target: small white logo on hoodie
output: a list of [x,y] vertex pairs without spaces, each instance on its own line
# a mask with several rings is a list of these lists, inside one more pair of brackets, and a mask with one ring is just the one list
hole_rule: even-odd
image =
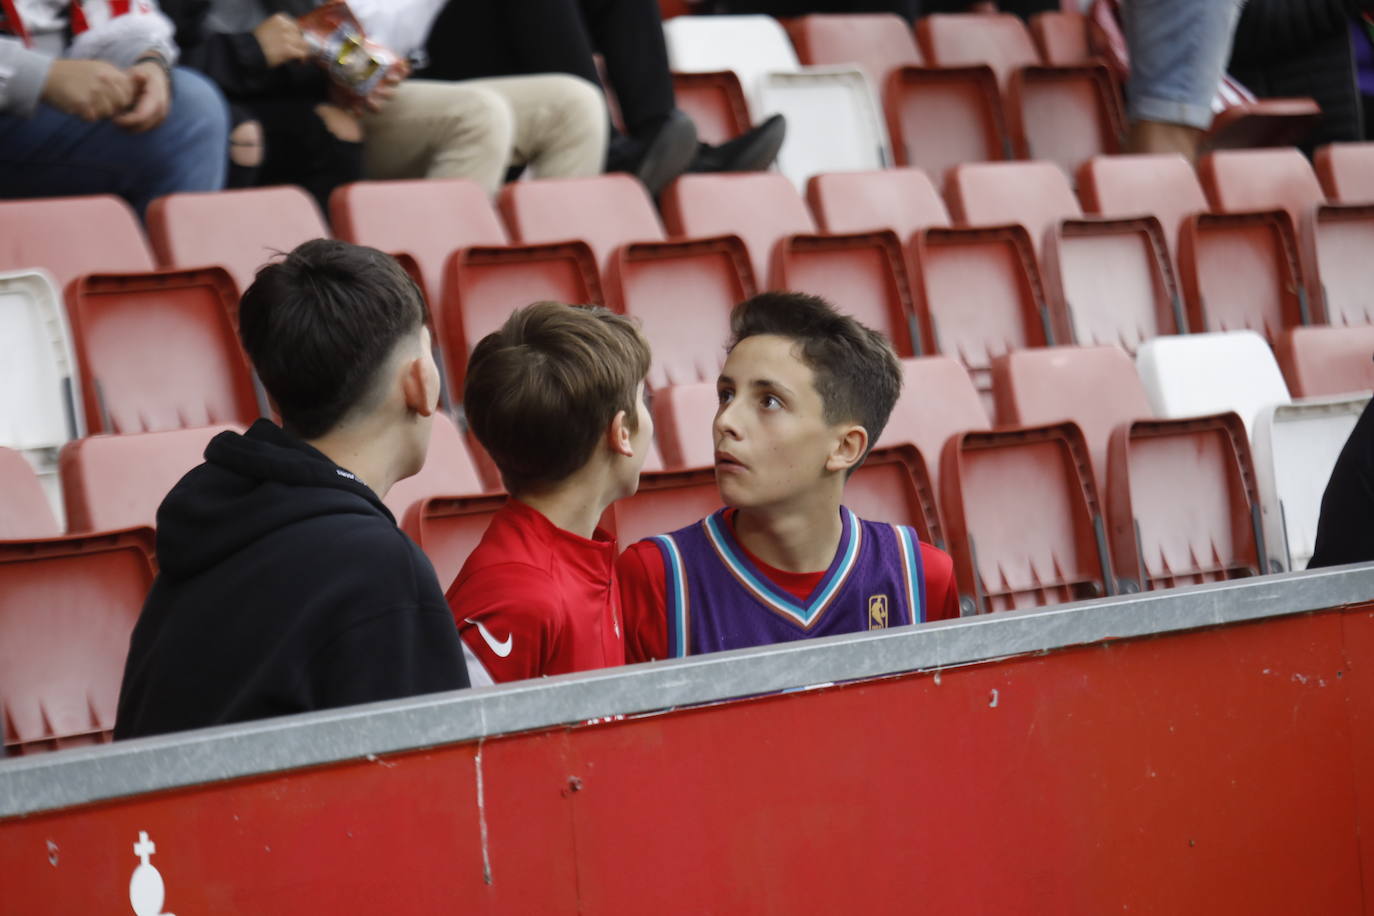
[[336,468],[336,473],[342,477],[355,482],[357,479],[355,475],[341,468]]

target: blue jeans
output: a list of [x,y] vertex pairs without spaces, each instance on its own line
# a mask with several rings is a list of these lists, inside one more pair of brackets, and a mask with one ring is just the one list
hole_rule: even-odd
[[218,190],[223,187],[227,161],[229,121],[227,106],[217,87],[200,74],[180,68],[173,70],[171,106],[166,119],[154,129],[140,134],[129,133],[106,121],[87,123],[40,102],[31,118],[0,114],[0,198],[22,198],[112,193],[124,197],[142,215],[151,199],[174,192]]
[[1180,124],[1202,129],[1209,127],[1213,119],[1211,104],[1230,54],[1232,39],[1244,0],[1125,0],[1120,9],[1129,50],[1131,73],[1127,88],[1128,110],[1131,119]]

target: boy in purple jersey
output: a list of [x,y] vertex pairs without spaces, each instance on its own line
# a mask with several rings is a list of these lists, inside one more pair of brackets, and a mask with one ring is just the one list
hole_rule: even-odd
[[911,528],[862,521],[842,505],[845,480],[860,465],[885,425],[901,388],[901,367],[886,339],[814,296],[772,291],[740,304],[732,315],[733,343],[718,382],[719,406],[712,428],[716,451],[716,479],[726,507],[692,526],[636,543],[622,556],[619,567],[628,661],[641,661],[900,625],[957,615],[957,597],[949,555],[919,541]]

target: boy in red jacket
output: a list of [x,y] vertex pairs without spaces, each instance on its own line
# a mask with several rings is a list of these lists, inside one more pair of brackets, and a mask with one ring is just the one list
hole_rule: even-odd
[[654,428],[644,401],[644,380],[650,365],[649,347],[632,321],[601,308],[581,308],[546,301],[516,311],[500,330],[483,339],[470,356],[463,404],[472,430],[499,468],[511,499],[497,514],[446,595],[464,642],[470,677],[474,685],[620,665],[625,661],[624,633],[615,568],[618,550],[614,539],[596,526],[608,505],[635,492]]

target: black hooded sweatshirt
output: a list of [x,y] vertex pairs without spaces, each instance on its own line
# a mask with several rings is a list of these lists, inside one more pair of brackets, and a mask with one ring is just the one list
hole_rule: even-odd
[[115,737],[121,739],[460,688],[469,686],[462,648],[452,615],[428,558],[396,525],[392,514],[366,485],[317,450],[261,419],[244,434],[222,432],[207,445],[204,464],[187,473],[157,510],[158,575],[133,632],[117,713]]

